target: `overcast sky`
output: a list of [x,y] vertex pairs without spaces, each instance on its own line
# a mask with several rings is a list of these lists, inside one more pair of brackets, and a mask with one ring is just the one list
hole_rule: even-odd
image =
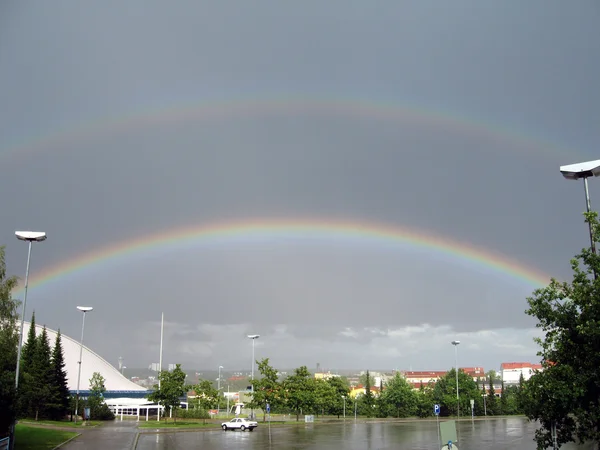
[[[46,230],[49,240],[33,247],[31,278],[86,253],[170,229],[253,220],[285,219],[381,223],[461,242],[554,277],[569,277],[569,258],[587,244],[582,184],[564,180],[557,169],[564,164],[599,158],[600,80],[600,5],[595,1],[338,1],[168,2],[3,2],[0,11],[0,190],[3,194],[0,242],[6,245],[9,273],[24,277],[28,248],[13,237],[16,229]],[[115,365],[121,355],[127,367],[144,367],[158,360],[161,311],[166,313],[164,364],[180,362],[187,368],[250,368],[252,352],[246,334],[257,333],[256,358],[269,357],[276,368],[320,365],[325,369],[447,369],[454,365],[453,339],[460,339],[459,365],[495,369],[507,361],[536,361],[535,322],[525,314],[526,298],[536,286],[520,278],[432,250],[382,241],[294,235],[284,238],[266,235],[260,239],[198,240],[106,261],[30,289],[26,317],[35,309],[38,321],[78,339],[82,320],[75,305],[95,306],[86,323],[85,344]],[[591,179],[592,206],[600,204],[600,185]]]

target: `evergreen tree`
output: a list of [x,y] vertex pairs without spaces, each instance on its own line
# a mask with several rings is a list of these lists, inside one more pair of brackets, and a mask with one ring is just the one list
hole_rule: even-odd
[[373,393],[371,389],[371,379],[368,369],[366,373],[365,394],[361,396],[362,410],[367,417],[372,417],[373,413],[373,409],[374,401]]
[[53,372],[51,362],[51,350],[48,339],[46,328],[44,325],[42,332],[37,341],[31,373],[32,377],[30,381],[30,406],[36,421],[41,417],[47,417],[49,411],[56,407],[57,395],[56,387],[53,384]]
[[34,386],[33,385],[35,376],[33,368],[38,341],[36,333],[35,311],[33,311],[27,338],[23,345],[21,353],[21,360],[18,399],[18,414],[22,417],[26,417],[34,415],[34,411],[32,407]]
[[0,246],[0,438],[4,437],[8,432],[16,416],[16,405],[15,378],[18,342],[17,312],[18,302],[12,298],[11,292],[17,287],[18,278],[14,277],[7,277],[4,255],[4,247]]
[[62,346],[62,342],[60,330],[58,331],[52,355],[51,361],[52,369],[52,385],[54,386],[56,397],[55,407],[50,412],[51,417],[56,420],[60,420],[62,418],[68,413],[70,404],[70,394],[67,382],[67,376],[65,368],[64,355]]
[[32,364],[33,366],[34,355],[36,351],[37,339],[36,333],[35,310],[32,315],[30,326],[27,337],[27,339],[23,345],[21,353],[21,364],[20,373],[22,377],[31,370]]
[[490,415],[496,415],[498,412],[498,403],[495,391],[494,384],[493,380],[490,380],[489,385],[489,394],[486,399],[487,401],[487,414]]
[[505,395],[505,388],[504,381],[502,378],[501,385],[501,389],[500,406],[499,411],[500,409],[500,414],[507,414],[509,413],[508,402],[508,395]]

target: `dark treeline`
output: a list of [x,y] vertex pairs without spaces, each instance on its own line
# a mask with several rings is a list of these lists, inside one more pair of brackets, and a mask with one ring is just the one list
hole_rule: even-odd
[[22,347],[19,387],[18,392],[17,413],[18,417],[28,417],[37,420],[41,419],[60,420],[69,414],[71,398],[67,383],[67,375],[65,370],[64,355],[59,330],[53,349],[50,346],[45,326],[40,335],[36,336],[35,314],[33,314],[27,340]]

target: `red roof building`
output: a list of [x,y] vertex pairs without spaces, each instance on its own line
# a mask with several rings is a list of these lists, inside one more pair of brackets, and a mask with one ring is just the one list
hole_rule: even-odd
[[502,379],[504,383],[511,384],[518,384],[522,374],[524,380],[528,380],[536,371],[542,370],[542,365],[526,362],[509,362],[501,364]]

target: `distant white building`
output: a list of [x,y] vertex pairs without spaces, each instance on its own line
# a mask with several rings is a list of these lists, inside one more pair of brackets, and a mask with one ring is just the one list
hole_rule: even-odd
[[[84,396],[89,389],[89,382],[94,372],[98,372],[105,378],[105,386],[107,390],[105,397],[115,396],[117,394],[122,397],[143,397],[148,393],[147,389],[134,383],[121,374],[118,369],[88,348],[84,344],[83,348],[80,383],[80,391]],[[77,389],[78,361],[79,361],[80,343],[68,336],[61,334],[61,339],[65,362],[65,368],[67,376],[67,382],[69,390],[74,393]],[[53,348],[56,340],[57,332],[46,327],[50,347]],[[25,341],[31,325],[30,322],[24,322],[24,337]],[[40,336],[43,330],[43,326],[36,324],[36,336]]]
[[542,370],[542,364],[535,364],[527,362],[512,362],[508,363],[501,363],[501,373],[502,379],[505,384],[518,384],[522,374],[523,378],[526,382],[536,371]]

